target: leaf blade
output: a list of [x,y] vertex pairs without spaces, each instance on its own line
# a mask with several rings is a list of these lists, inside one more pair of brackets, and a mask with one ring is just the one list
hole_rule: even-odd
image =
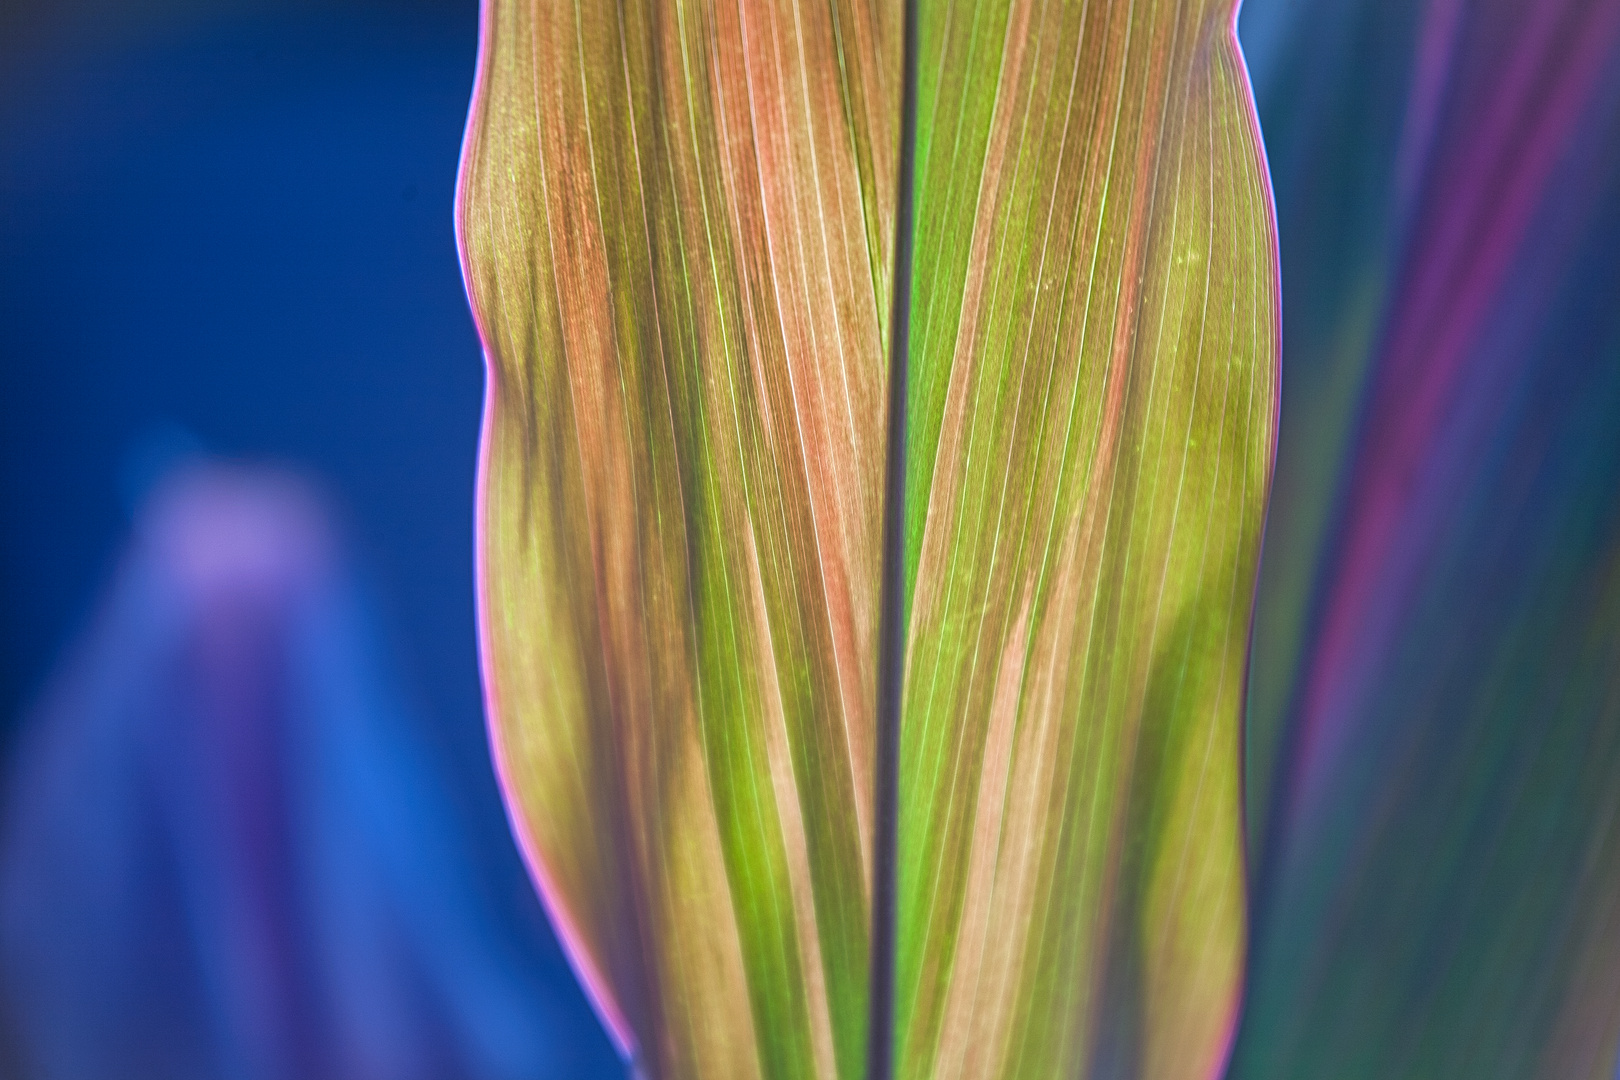
[[[871,523],[880,439],[839,458],[824,437],[788,440],[779,424],[829,357],[880,392],[884,312],[876,309],[852,346],[817,347],[803,268],[783,256],[813,230],[793,217],[791,150],[752,111],[775,100],[746,31],[705,7],[627,29],[503,0],[485,18],[513,20],[504,62],[486,45],[485,80],[506,96],[475,108],[461,204],[469,283],[492,363],[483,473],[484,643],[496,746],[518,832],[608,1016],[653,1075],[853,1075],[863,1034],[865,864],[861,770],[870,770],[869,712],[876,555],[828,523]],[[927,506],[906,547],[914,646],[931,661],[966,652],[958,609],[996,606],[1002,639],[964,694],[940,707],[908,701],[903,753],[945,735],[992,787],[996,772],[1046,768],[1035,734],[1063,740],[1085,782],[1017,785],[1016,828],[1053,838],[1043,858],[1004,867],[1001,847],[961,842],[1000,823],[956,813],[903,845],[901,951],[901,1071],[906,1075],[1021,1075],[1051,1067],[1207,1073],[1224,1054],[1244,933],[1235,728],[1250,594],[1270,458],[1275,386],[1274,243],[1258,144],[1227,5],[1065,5],[1051,41],[1033,29],[1051,8],[975,9],[967,38],[925,18],[925,112],[946,92],[977,117],[965,151],[922,123],[919,258],[915,303],[925,322],[913,412],[933,424],[910,454]],[[883,155],[860,156],[889,138],[855,106],[893,89],[874,45],[869,66],[808,114],[843,121],[857,160],[838,174],[864,197],[834,215],[884,265]],[[1008,162],[1011,130],[949,59],[965,52],[979,81],[1006,71],[1026,103],[1041,98],[1057,153],[1012,177],[985,225],[965,193]],[[989,490],[954,491],[972,449],[1007,466],[999,495],[1032,541],[1018,544],[1022,590],[996,595],[1009,569],[992,554],[951,567],[953,514],[987,537]],[[981,433],[963,420],[969,387],[1015,385],[1011,357],[1033,347],[1045,352],[1022,375],[1062,372],[1071,433],[1016,401]],[[947,971],[963,910],[981,940],[994,920],[1037,910],[1058,945],[986,952],[970,979]],[[1062,276],[1018,254],[991,273],[986,236],[1036,228],[1039,208],[1068,244]],[[978,289],[965,334],[933,272],[970,274]],[[936,871],[957,894],[936,926],[916,884]],[[948,1016],[1000,1026],[973,1047],[953,1019],[945,1055],[929,1043]],[[1027,77],[1070,65],[1066,112]],[[839,301],[859,304],[884,294],[875,268],[863,292],[848,277]],[[1004,283],[1044,312],[1022,330]],[[1215,442],[1211,455],[1186,453],[1193,431]],[[1093,733],[1102,740],[1103,764],[1080,760]],[[1082,605],[1104,612],[1097,634],[1082,626]],[[829,588],[827,560],[853,584]],[[857,496],[825,495],[852,475]],[[647,255],[625,237],[639,220]],[[893,41],[878,19],[865,37]],[[1131,1008],[1104,1008],[1119,989]]]
[[494,741],[515,823],[555,916],[574,925],[572,952],[622,1044],[654,1075],[852,1076],[863,1050],[866,926],[865,817],[869,816],[871,641],[875,612],[877,474],[881,466],[883,232],[887,86],[880,59],[893,32],[868,9],[563,9],[499,0],[486,6],[482,91],[470,125],[460,208],[469,286],[491,361],[482,491],[483,632]]
[[[1248,610],[1272,450],[1276,350],[1271,218],[1245,82],[1225,6],[1001,5],[937,11],[924,21],[923,132],[920,137],[918,331],[911,485],[931,494],[907,530],[913,606],[903,751],[900,987],[905,1076],[1018,1076],[1110,1071],[1203,1076],[1219,1066],[1235,1011],[1243,937],[1238,735]],[[1218,441],[1191,481],[1187,528],[1176,534],[1179,496],[1158,481],[1198,434]],[[1158,637],[1161,621],[1172,625],[1165,645],[1214,678],[1177,701]],[[1201,367],[1207,330],[1211,355],[1230,347],[1244,405],[1223,420],[1216,405],[1230,388],[1223,365]],[[1182,857],[1192,846],[1197,833],[1193,878],[1219,909],[1208,923],[1189,917]],[[1219,320],[1181,293],[1194,280],[1214,284]],[[1140,1016],[1111,1015],[1109,998],[1141,990]],[[1143,733],[1172,749],[1144,764],[1135,751]],[[1190,744],[1210,751],[1211,769],[1177,757]]]

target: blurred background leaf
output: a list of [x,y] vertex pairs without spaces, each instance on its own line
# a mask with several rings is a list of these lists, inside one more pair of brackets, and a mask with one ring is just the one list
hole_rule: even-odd
[[320,502],[308,488],[285,474],[191,464],[165,479],[143,509],[109,596],[33,716],[9,776],[0,859],[0,972],[20,1076],[36,1077],[416,1078],[577,1076],[591,1061],[578,1052],[543,959],[516,946],[445,767],[400,695]]
[[1248,792],[1258,889],[1248,1002],[1232,1077],[1579,1077],[1612,1075],[1620,1026],[1620,638],[1620,304],[1620,7],[1604,2],[1253,0],[1244,16],[1279,203],[1285,312],[1283,420],[1253,659]]

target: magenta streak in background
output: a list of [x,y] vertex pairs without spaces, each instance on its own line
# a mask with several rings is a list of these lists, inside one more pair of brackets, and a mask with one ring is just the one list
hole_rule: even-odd
[[[1323,599],[1326,615],[1304,685],[1302,727],[1291,816],[1310,811],[1336,758],[1418,572],[1433,513],[1424,509],[1421,490],[1445,478],[1431,474],[1444,458],[1447,443],[1470,435],[1447,421],[1473,371],[1469,364],[1478,333],[1500,294],[1539,207],[1548,199],[1547,182],[1569,143],[1620,30],[1620,5],[1539,0],[1524,7],[1528,23],[1503,37],[1512,52],[1505,65],[1484,68],[1495,76],[1476,105],[1466,86],[1451,86],[1454,134],[1447,141],[1443,122],[1434,126],[1441,136],[1423,184],[1422,216],[1411,219],[1412,248],[1392,307],[1346,504],[1340,567]],[[1424,64],[1442,63],[1450,47],[1429,39],[1419,45]],[[1435,17],[1426,21],[1425,35],[1454,35],[1449,19]],[[1420,73],[1417,85],[1426,93],[1433,73]],[[1422,147],[1406,146],[1410,162]]]
[[1447,83],[1452,75],[1464,0],[1434,0],[1426,13],[1418,45],[1416,67],[1399,154],[1396,163],[1398,182],[1398,205],[1403,221],[1416,203],[1424,168],[1428,162]]

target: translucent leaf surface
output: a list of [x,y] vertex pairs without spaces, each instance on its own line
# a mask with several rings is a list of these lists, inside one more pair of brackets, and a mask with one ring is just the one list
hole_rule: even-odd
[[1220,1067],[1237,1002],[1245,928],[1239,742],[1250,604],[1271,461],[1275,399],[1274,243],[1264,170],[1227,3],[959,4],[924,5],[923,38],[911,462],[911,636],[902,742],[899,990],[903,1077],[1208,1076]]
[[621,1045],[656,1076],[855,1076],[864,1044],[871,779],[888,240],[893,204],[895,27],[864,6],[563,5],[495,0],[484,7],[482,67],[464,167],[461,225],[470,288],[491,361],[482,474],[483,642],[496,752],[520,837],[580,973]]
[[[887,331],[900,73],[900,5],[581,5],[489,0],[459,208],[468,284],[490,359],[481,496],[482,630],[494,743],[516,829],[578,969],[622,1047],[653,1077],[858,1077],[864,1065]],[[1247,628],[1275,418],[1275,255],[1263,166],[1227,4],[1093,3],[923,5],[906,567],[911,614],[901,780],[900,1069],[905,1076],[1030,1076],[1068,1071],[1204,1076],[1224,1057],[1244,940],[1238,730]]]

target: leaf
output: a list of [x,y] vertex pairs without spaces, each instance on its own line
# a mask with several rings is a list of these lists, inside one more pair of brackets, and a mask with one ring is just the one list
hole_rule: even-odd
[[[1383,73],[1311,62],[1321,24],[1297,23],[1293,69],[1406,88],[1383,102],[1337,87],[1279,84],[1300,129],[1397,130],[1360,206],[1369,215],[1341,225],[1339,244],[1284,253],[1284,281],[1326,279],[1315,263],[1356,262],[1367,291],[1320,292],[1289,332],[1285,365],[1296,340],[1344,351],[1349,388],[1302,376],[1285,397],[1281,458],[1312,415],[1348,408],[1356,415],[1342,459],[1309,463],[1334,494],[1322,541],[1302,557],[1315,596],[1294,670],[1261,672],[1273,648],[1257,640],[1255,682],[1283,681],[1289,709],[1266,830],[1250,993],[1232,1077],[1610,1077],[1620,1039],[1620,504],[1620,311],[1620,8],[1571,0],[1525,5],[1499,0],[1466,4],[1416,4],[1406,39],[1390,45]],[[1327,138],[1293,145],[1300,167],[1278,173],[1283,220],[1346,213],[1323,208],[1330,191],[1310,184],[1341,151]],[[1399,5],[1360,3],[1357,21],[1378,27]],[[1272,522],[1302,513],[1281,478]],[[1312,107],[1345,109],[1345,120],[1312,116]],[[1367,251],[1366,235],[1386,236],[1382,251]],[[1260,617],[1257,638],[1283,624]]]
[[902,757],[899,979],[903,1077],[1210,1076],[1220,1067],[1238,1001],[1245,926],[1239,750],[1249,613],[1271,463],[1276,384],[1274,241],[1263,163],[1232,28],[1232,4],[1139,3],[924,5],[920,136],[911,491],[921,492],[906,534],[913,600]]
[[[481,471],[481,627],[493,742],[516,831],[574,963],[621,1047],[650,1077],[859,1077],[865,1045],[888,296],[900,85],[900,5],[577,5],[488,0],[459,204],[466,277],[490,364]],[[1275,246],[1257,137],[1227,3],[1092,3],[929,6],[923,17],[912,411],[906,563],[912,618],[901,777],[900,1073],[907,1076],[1047,1075],[1073,1065],[1168,1076],[1211,1072],[1225,1053],[1244,941],[1237,709],[1275,418]]]
[[655,1077],[855,1077],[863,1056],[866,1000],[874,683],[889,237],[892,230],[898,11],[862,5],[570,5],[493,0],[485,4],[478,94],[470,121],[460,203],[468,285],[490,361],[481,486],[482,634],[494,748],[516,831],[576,967],[620,1046]]

